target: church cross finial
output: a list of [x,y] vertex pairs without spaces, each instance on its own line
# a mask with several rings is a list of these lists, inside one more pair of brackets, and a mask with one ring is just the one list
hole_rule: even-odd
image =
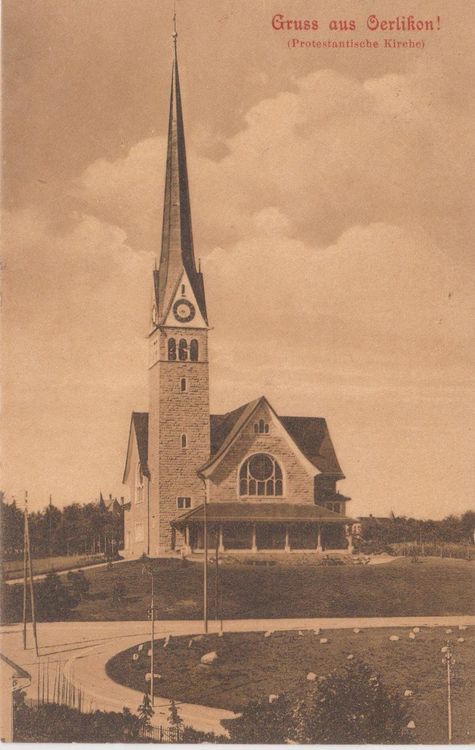
[[177,40],[178,32],[177,34],[176,15],[176,3],[174,3],[173,25],[173,32],[172,36],[174,45],[175,53],[176,53],[177,44]]

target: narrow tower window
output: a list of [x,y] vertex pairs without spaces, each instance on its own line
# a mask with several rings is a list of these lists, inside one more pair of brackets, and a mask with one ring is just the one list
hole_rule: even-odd
[[181,378],[180,383],[180,390],[182,393],[187,392],[187,379],[185,378]]
[[190,343],[190,359],[193,361],[198,361],[199,349],[198,341],[196,339],[192,339]]
[[186,361],[188,358],[188,344],[186,340],[182,338],[179,342],[179,351],[178,355],[180,361]]
[[168,338],[168,359],[172,361],[176,360],[176,341],[174,338],[170,338],[169,340]]
[[188,443],[187,438],[187,436],[184,432],[181,436],[181,448],[187,448]]
[[185,284],[182,284],[181,287],[181,293],[183,297],[185,294]]

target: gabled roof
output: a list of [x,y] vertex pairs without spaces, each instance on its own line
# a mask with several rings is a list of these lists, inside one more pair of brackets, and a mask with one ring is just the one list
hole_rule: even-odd
[[[303,504],[264,501],[254,503],[245,501],[229,502],[206,503],[207,522],[226,522],[247,521],[255,523],[265,522],[310,523],[317,522],[339,524],[353,523],[353,519],[320,506],[309,503]],[[172,524],[180,527],[185,523],[202,523],[204,518],[204,506],[200,505],[180,516]]]
[[204,465],[200,467],[199,472],[202,476],[209,476],[214,469],[224,456],[226,452],[259,407],[262,406],[266,407],[277,428],[292,446],[298,459],[311,476],[315,476],[319,471],[317,467],[307,457],[301,450],[298,444],[286,429],[279,417],[264,395],[245,405],[237,416],[217,451]]
[[[316,417],[285,416],[278,418],[290,436],[307,459],[324,474],[344,478],[343,473],[338,461],[329,433],[328,427],[325,419]],[[223,415],[211,415],[210,419],[211,433],[211,459],[221,455],[233,441],[260,401],[264,400],[268,403],[264,396]]]
[[4,662],[11,670],[14,676],[18,678],[25,679],[31,679],[31,675],[25,670],[7,657],[3,654],[0,653],[0,660]]
[[125,467],[123,481],[125,480],[128,469],[129,456],[131,448],[131,437],[135,435],[138,451],[141,470],[144,476],[150,477],[148,465],[148,412],[132,412],[130,425],[128,447]]

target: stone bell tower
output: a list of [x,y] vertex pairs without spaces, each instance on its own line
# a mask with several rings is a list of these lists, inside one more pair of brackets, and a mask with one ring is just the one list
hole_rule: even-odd
[[196,471],[209,457],[210,447],[208,339],[208,325],[203,278],[195,263],[181,98],[177,54],[177,36],[175,31],[169,118],[162,238],[159,268],[153,272],[153,296],[149,342],[149,406],[148,449],[150,521],[150,554],[154,556],[183,545],[179,532],[176,538],[170,523],[189,508],[204,503],[204,486]]

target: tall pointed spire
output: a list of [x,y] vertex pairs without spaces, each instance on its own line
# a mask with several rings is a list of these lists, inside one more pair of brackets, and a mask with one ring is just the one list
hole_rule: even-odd
[[161,251],[159,270],[155,272],[156,305],[158,313],[157,319],[158,325],[163,323],[184,269],[187,275],[204,319],[207,320],[203,280],[201,273],[197,271],[194,254],[184,129],[178,66],[176,19],[175,12],[173,38],[174,54],[171,86],[165,188],[163,218]]

